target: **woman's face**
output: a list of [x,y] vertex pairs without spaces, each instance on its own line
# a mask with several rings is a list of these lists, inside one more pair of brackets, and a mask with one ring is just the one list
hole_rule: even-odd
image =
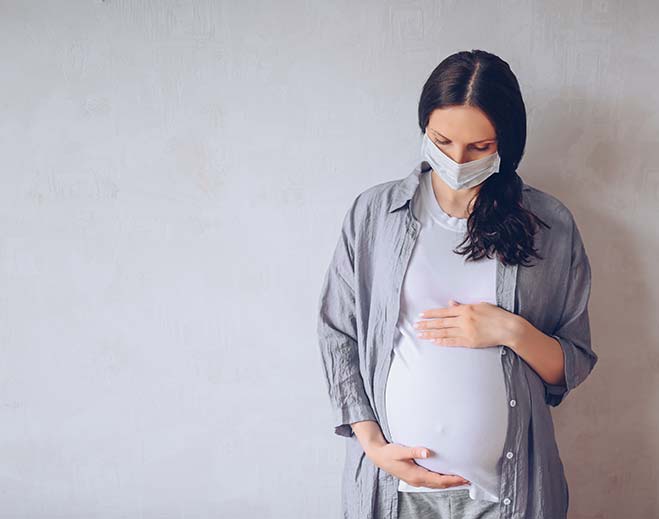
[[453,106],[444,108],[436,109],[431,113],[426,130],[429,138],[448,156],[457,163],[463,163],[482,158],[497,151],[496,132],[494,127],[486,116],[480,109],[469,106]]

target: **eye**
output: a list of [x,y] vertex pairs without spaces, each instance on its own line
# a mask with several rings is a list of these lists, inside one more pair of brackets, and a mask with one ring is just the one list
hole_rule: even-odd
[[[474,149],[478,151],[485,151],[489,149],[490,145],[488,144],[483,147],[473,146],[471,147]],[[434,139],[433,138],[433,142],[438,146],[443,145],[447,145],[451,142],[449,141],[441,141]]]
[[439,146],[440,145],[445,145],[449,144],[449,141],[444,142],[436,140],[433,140],[434,143]]

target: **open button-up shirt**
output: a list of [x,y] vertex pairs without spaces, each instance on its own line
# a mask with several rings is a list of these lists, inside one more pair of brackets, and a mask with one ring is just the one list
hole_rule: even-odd
[[[384,400],[385,390],[399,310],[402,281],[421,225],[412,214],[411,204],[421,176],[432,172],[428,163],[422,160],[407,177],[371,186],[356,197],[344,217],[340,235],[323,281],[319,301],[318,336],[324,377],[334,415],[334,433],[347,439],[342,481],[342,516],[346,519],[396,519],[398,511],[398,478],[379,468],[366,456],[350,424],[365,420],[377,421],[386,440],[391,443]],[[564,354],[565,385],[549,385],[511,348],[499,344],[508,402],[508,429],[502,454],[499,510],[501,519],[560,519],[568,517],[569,491],[555,438],[550,406],[556,406],[590,374],[598,359],[591,346],[588,306],[591,286],[590,264],[580,233],[570,210],[554,196],[522,182],[522,203],[552,227],[540,227],[534,238],[534,245],[543,259],[532,258],[533,266],[505,265],[497,256],[496,279],[497,305],[524,318],[541,331],[556,338]]]

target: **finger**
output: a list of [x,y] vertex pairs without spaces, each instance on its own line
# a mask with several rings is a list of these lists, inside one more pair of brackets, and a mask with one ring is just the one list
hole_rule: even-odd
[[398,444],[392,444],[392,458],[399,460],[422,459],[430,457],[431,451],[428,449],[420,446],[410,447]]
[[450,337],[448,338],[438,338],[432,339],[432,342],[439,346],[458,347],[469,347],[467,338],[463,337]]
[[446,327],[431,329],[418,332],[417,335],[418,338],[426,339],[445,338],[456,338],[460,336],[461,328],[456,326],[449,326]]
[[466,479],[456,475],[447,475],[428,470],[418,465],[414,464],[405,475],[405,479],[411,483],[414,486],[433,488],[447,488],[447,487],[463,485],[470,483]]
[[433,471],[425,470],[426,474],[421,475],[422,479],[422,486],[443,488],[451,486],[457,486],[467,484],[470,482],[463,477],[456,475],[441,474]]
[[419,330],[434,329],[439,329],[455,327],[458,323],[457,318],[460,316],[451,316],[449,317],[438,318],[423,320],[418,320],[414,323],[414,327]]
[[419,313],[419,317],[426,318],[437,318],[444,317],[457,316],[461,310],[462,305],[456,305],[458,306],[446,307],[442,307],[425,310]]

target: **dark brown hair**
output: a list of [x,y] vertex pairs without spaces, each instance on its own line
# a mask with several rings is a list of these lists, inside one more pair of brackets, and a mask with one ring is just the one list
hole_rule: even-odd
[[526,139],[526,111],[517,80],[507,63],[497,56],[483,50],[460,51],[445,58],[433,71],[423,87],[418,108],[419,126],[424,134],[431,114],[435,109],[452,106],[471,106],[482,110],[492,123],[496,131],[498,152],[501,158],[499,172],[488,177],[482,184],[467,221],[467,235],[453,252],[466,255],[467,259],[478,260],[485,256],[491,258],[496,252],[503,263],[528,265],[532,256],[542,259],[533,246],[536,223],[550,227],[536,215],[522,206],[522,182],[516,171],[523,155]]

